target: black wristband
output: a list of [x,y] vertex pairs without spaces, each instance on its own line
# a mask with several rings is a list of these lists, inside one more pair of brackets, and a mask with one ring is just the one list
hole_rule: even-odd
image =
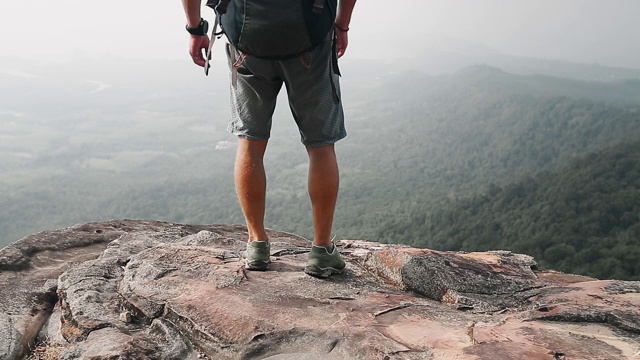
[[201,18],[200,22],[196,28],[190,28],[187,23],[186,28],[186,29],[191,35],[202,36],[206,35],[208,30],[208,22],[205,20]]

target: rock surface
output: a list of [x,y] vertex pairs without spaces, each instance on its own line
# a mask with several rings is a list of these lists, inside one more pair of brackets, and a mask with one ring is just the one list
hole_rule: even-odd
[[291,234],[271,230],[272,263],[269,272],[245,272],[240,255],[245,246],[246,228],[227,225],[193,226],[150,221],[125,220],[87,224],[29,236],[0,251],[0,359],[19,359],[32,345],[46,337],[49,342],[66,346],[59,359],[348,359],[640,359],[640,282],[604,281],[538,269],[532,257],[502,251],[479,253],[443,252],[355,240],[341,240],[337,244],[347,263],[346,273],[327,280],[316,279],[303,274],[309,241]]

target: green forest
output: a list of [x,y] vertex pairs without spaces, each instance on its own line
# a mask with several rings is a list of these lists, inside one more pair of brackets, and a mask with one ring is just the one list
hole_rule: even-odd
[[[533,255],[542,267],[607,279],[640,280],[640,85],[636,80],[605,84],[547,77],[514,75],[486,66],[475,66],[448,76],[429,76],[415,72],[380,72],[373,76],[359,75],[355,81],[345,81],[343,88],[348,137],[336,145],[341,167],[341,189],[334,229],[336,239],[363,239],[444,250],[469,251],[506,250]],[[62,111],[58,118],[76,137],[48,140],[27,162],[0,154],[0,183],[6,191],[0,192],[0,244],[6,244],[34,232],[86,222],[123,218],[153,219],[189,223],[243,223],[233,187],[234,138],[225,133],[225,106],[214,106],[216,117],[211,119],[210,108],[194,110],[182,103],[182,95],[165,90],[165,96],[150,103],[139,100],[112,109],[106,100],[102,112],[87,108],[70,118]],[[306,192],[307,158],[285,104],[280,104],[266,158],[268,181],[267,225],[271,228],[311,237],[310,203]],[[206,124],[215,120],[215,127]]]
[[640,279],[640,223],[637,218],[640,213],[640,141],[619,145],[578,158],[557,172],[544,172],[507,185],[490,184],[474,195],[458,201],[451,201],[436,209],[417,206],[411,210],[412,217],[389,226],[393,234],[405,230],[404,238],[414,246],[451,250],[482,251],[492,249],[505,249],[533,255],[541,266],[567,272],[585,274],[599,278]]

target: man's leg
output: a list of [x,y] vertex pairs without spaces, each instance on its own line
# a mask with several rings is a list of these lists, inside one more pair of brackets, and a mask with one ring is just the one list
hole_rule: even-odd
[[339,174],[334,145],[319,147],[307,147],[310,160],[309,173],[309,192],[312,204],[314,227],[314,241],[308,257],[305,273],[315,277],[326,278],[334,274],[339,274],[344,271],[345,263],[330,238],[339,185]]
[[339,173],[338,166],[333,144],[328,146],[316,147],[307,146],[307,150],[310,163],[309,168],[308,189],[312,205],[314,229],[314,245],[319,246],[331,246],[331,231],[338,192],[339,184]]
[[267,144],[267,140],[252,140],[240,138],[236,156],[234,175],[235,175],[235,185],[240,205],[246,221],[250,242],[255,241],[268,241],[268,237],[265,230],[264,224],[266,189],[266,176],[263,161],[264,154],[266,150]]

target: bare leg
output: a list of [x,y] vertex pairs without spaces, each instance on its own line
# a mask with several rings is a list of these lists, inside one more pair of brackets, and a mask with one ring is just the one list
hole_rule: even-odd
[[314,228],[314,246],[331,245],[331,232],[339,185],[339,173],[336,155],[334,149],[334,145],[319,147],[307,147],[310,162],[308,184],[308,189],[312,205]]
[[249,241],[267,241],[268,237],[265,230],[264,224],[266,189],[266,176],[263,161],[264,154],[266,150],[267,144],[267,140],[251,140],[239,138],[235,164],[235,185],[240,205],[246,221],[249,235]]

